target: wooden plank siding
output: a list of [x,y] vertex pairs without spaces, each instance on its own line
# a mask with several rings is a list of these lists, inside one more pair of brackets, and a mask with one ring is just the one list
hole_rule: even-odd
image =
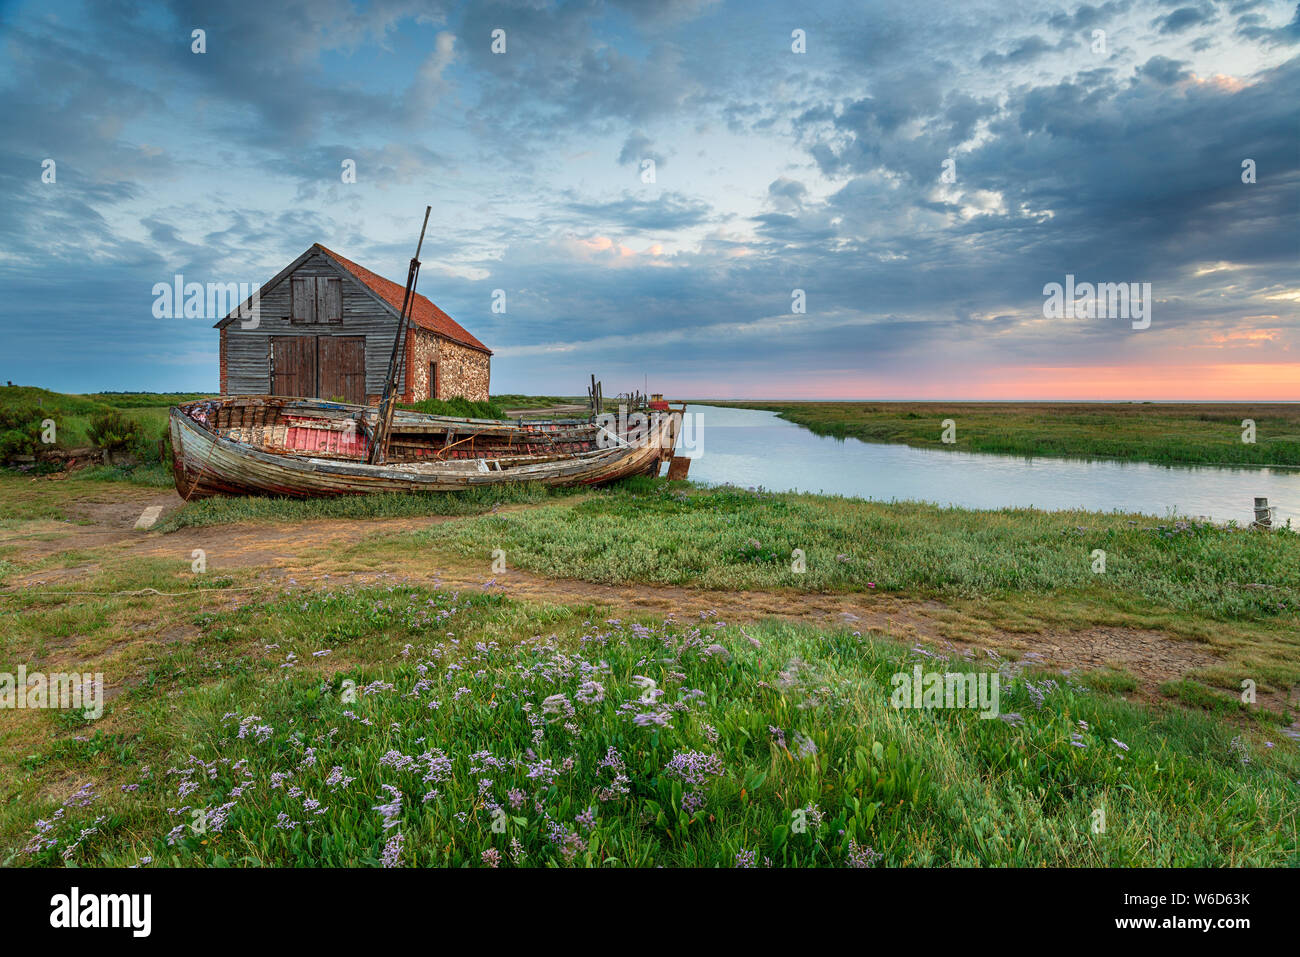
[[271,393],[275,395],[299,397],[315,397],[317,385],[317,338],[308,336],[271,336],[269,340],[271,352],[272,386]]
[[[350,275],[334,268],[321,252],[313,252],[290,274],[270,288],[263,289],[260,298],[260,320],[257,328],[247,329],[237,320],[221,327],[224,364],[224,391],[229,394],[272,394],[275,387],[271,377],[271,337],[332,335],[364,339],[364,398],[382,393],[393,343],[396,321],[391,312],[363,285]],[[336,288],[341,322],[294,322],[291,317],[293,284],[300,279],[314,281],[300,284],[300,289],[327,290]],[[319,296],[331,297],[333,292],[319,292],[316,301],[317,308],[334,309],[334,302]],[[399,371],[398,390],[406,393],[405,373],[404,369]],[[316,278],[338,279],[338,283],[313,283]],[[350,384],[349,392],[356,392],[355,385]],[[328,394],[340,394],[341,389]]]
[[366,404],[365,381],[365,337],[333,336],[317,336],[318,358],[318,396],[328,399],[341,398],[345,403]]

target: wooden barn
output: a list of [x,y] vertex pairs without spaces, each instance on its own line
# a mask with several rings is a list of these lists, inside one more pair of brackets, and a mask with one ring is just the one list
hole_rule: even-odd
[[[215,324],[220,331],[220,390],[222,394],[262,394],[342,400],[356,404],[377,403],[383,390],[405,288],[316,243],[259,290],[260,312],[255,323],[237,310]],[[416,295],[398,380],[398,391],[404,402],[461,396],[474,401],[488,400],[491,351],[423,295]]]

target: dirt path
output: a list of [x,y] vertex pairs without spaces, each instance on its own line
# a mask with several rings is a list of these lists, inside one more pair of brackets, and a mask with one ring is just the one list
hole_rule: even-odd
[[1037,654],[1046,663],[1059,668],[1123,668],[1138,677],[1146,689],[1214,664],[1218,659],[1203,646],[1154,631],[1101,626],[1080,631],[1009,632],[977,621],[978,643],[957,638],[971,633],[972,617],[940,603],[867,593],[817,594],[796,591],[730,592],[657,585],[606,585],[568,579],[548,578],[513,569],[493,575],[486,563],[475,564],[461,558],[415,552],[378,570],[348,558],[346,548],[376,534],[413,530],[456,519],[442,516],[369,520],[318,520],[288,523],[256,523],[183,529],[169,534],[133,530],[136,521],[148,506],[162,506],[162,518],[182,504],[173,491],[117,487],[111,494],[78,501],[70,511],[76,522],[28,522],[16,529],[0,530],[0,546],[18,543],[27,559],[71,551],[92,553],[69,567],[53,568],[11,579],[9,588],[67,587],[96,571],[95,552],[108,557],[135,556],[189,562],[194,549],[205,550],[210,575],[225,569],[265,568],[270,580],[440,583],[452,587],[496,587],[511,597],[534,602],[596,606],[601,614],[639,613],[683,619],[711,611],[727,622],[749,622],[775,618],[883,635],[931,646],[998,650],[999,654]]

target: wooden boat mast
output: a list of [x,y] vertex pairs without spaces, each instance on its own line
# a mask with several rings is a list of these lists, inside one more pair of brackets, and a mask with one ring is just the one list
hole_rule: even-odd
[[[368,463],[374,465],[385,464],[396,401],[397,374],[402,356],[402,349],[410,317],[420,265],[419,257],[432,206],[427,206],[416,252],[410,261],[406,286],[384,390],[380,404],[376,425],[367,459]],[[410,370],[405,371],[410,376]]]

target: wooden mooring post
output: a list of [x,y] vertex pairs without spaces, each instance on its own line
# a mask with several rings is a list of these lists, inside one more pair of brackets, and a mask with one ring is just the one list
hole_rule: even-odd
[[1267,529],[1271,529],[1272,525],[1272,509],[1268,504],[1268,499],[1265,497],[1255,497],[1254,502],[1254,509],[1255,519],[1253,523],[1254,527]]

